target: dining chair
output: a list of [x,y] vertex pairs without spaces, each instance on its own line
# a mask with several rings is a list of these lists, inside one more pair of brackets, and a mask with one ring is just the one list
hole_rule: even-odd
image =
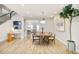
[[40,36],[36,35],[33,35],[33,42],[37,40],[39,41],[40,44]]
[[49,37],[51,36],[46,36],[48,35],[44,36],[44,40],[48,42],[49,45]]
[[55,45],[55,34],[52,34],[49,38],[49,42],[50,40],[54,42]]

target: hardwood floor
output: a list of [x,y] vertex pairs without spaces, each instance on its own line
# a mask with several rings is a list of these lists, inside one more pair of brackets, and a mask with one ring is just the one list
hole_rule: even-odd
[[60,41],[56,40],[56,44],[54,45],[51,41],[49,45],[47,44],[43,44],[39,45],[39,44],[35,42],[34,44],[32,41],[32,39],[28,38],[30,39],[17,39],[11,42],[12,43],[5,42],[1,44],[0,45],[0,54],[66,54],[66,48],[65,47]]

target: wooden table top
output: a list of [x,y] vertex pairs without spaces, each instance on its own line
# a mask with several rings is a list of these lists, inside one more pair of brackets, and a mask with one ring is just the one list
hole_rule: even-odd
[[51,36],[51,33],[47,32],[42,32],[44,33],[38,32],[35,34],[39,36],[41,35],[42,36]]

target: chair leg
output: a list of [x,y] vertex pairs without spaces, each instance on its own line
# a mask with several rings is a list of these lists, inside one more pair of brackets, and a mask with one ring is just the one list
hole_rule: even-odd
[[48,37],[48,43],[49,45],[49,41],[50,41]]
[[33,41],[34,43],[34,38]]
[[39,40],[39,45],[40,43],[40,38]]
[[55,43],[55,38],[54,40],[54,45]]
[[55,35],[54,37],[54,45],[55,43]]
[[33,38],[33,43],[34,41],[34,36]]

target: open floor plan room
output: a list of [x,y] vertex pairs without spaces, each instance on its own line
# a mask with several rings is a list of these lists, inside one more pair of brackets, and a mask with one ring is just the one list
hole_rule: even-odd
[[78,54],[79,52],[79,4],[0,4],[0,54]]

